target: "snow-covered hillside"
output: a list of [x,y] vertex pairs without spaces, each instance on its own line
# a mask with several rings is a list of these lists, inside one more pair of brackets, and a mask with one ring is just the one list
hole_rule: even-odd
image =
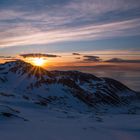
[[[109,104],[126,104],[130,97],[131,99],[135,97],[136,93],[121,83],[115,80],[107,78],[99,78],[91,74],[84,73],[76,71],[47,71],[42,68],[33,66],[30,64],[26,63],[22,61],[14,61],[16,62],[11,62],[1,65],[0,66],[0,79],[1,85],[0,87],[3,89],[9,89],[10,91],[15,93],[19,92],[21,93],[17,95],[26,94],[27,98],[38,96],[42,96],[40,97],[45,98],[48,103],[54,101],[52,102],[56,102],[62,100],[63,104],[65,102],[64,100],[70,100],[70,102],[74,102],[76,100],[80,101],[89,106],[95,106],[95,105],[100,103]],[[31,96],[29,95],[34,94]],[[66,102],[67,105],[67,101]]]
[[113,79],[97,77],[93,75],[76,71],[48,71],[40,67],[35,67],[28,63],[21,61],[16,61],[14,62],[9,62],[4,64],[0,64],[0,135],[0,139],[4,140],[19,139],[24,139],[47,140],[45,139],[54,140],[70,140],[68,139],[79,140],[107,139],[109,140],[114,139],[118,140],[123,139],[137,140],[139,137],[140,125],[140,106],[138,94],[119,82]]

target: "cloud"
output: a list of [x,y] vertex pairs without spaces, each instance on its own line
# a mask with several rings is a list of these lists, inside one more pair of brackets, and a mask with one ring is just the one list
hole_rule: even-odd
[[19,59],[18,58],[13,56],[0,56],[0,60],[10,61],[14,61]]
[[8,59],[16,59],[16,57],[10,56],[0,56],[0,59],[5,59],[3,60]]
[[20,60],[22,59],[14,58],[5,58],[1,60],[10,61],[15,61]]
[[101,0],[70,0],[72,1],[66,0],[59,0],[59,2],[56,0],[50,1],[52,0],[29,0],[31,1],[23,0],[18,0],[12,1],[8,0],[7,3],[5,0],[0,6],[0,39],[1,37],[0,44],[0,48],[3,48],[11,46],[18,46],[39,44],[47,44],[60,42],[71,41],[75,41],[84,40],[82,41],[90,40],[94,40],[126,36],[135,36],[140,35],[140,21],[139,14],[140,2],[137,0],[105,0],[107,1]]
[[32,45],[43,44],[48,44],[52,43],[69,41],[88,40],[94,40],[110,38],[116,37],[140,35],[140,18],[136,19],[116,22],[108,23],[97,25],[90,25],[75,27],[64,28],[46,31],[39,31],[39,29],[33,28],[32,29],[24,27],[24,29],[20,28],[22,29],[16,28],[10,32],[8,30],[1,33],[0,36],[1,40],[0,41],[0,48],[12,46]]
[[11,56],[0,56],[0,58],[14,58]]
[[76,53],[72,53],[72,55],[80,55],[82,54]]
[[51,54],[47,54],[37,53],[30,53],[28,54],[20,54],[20,56],[24,58],[35,57],[48,57],[46,58],[50,57],[53,58],[58,57],[62,57],[60,56]]
[[80,57],[76,57],[75,59],[82,59]]
[[88,62],[86,61],[91,62],[100,62],[101,61],[100,57],[96,56],[84,55],[86,56],[82,56],[84,57],[84,61],[85,61]]
[[[1,16],[7,19],[16,18],[20,18],[22,14],[22,18],[28,20],[33,20],[50,21],[53,23],[56,21],[61,21],[61,19],[66,22],[68,21],[83,20],[87,19],[92,16],[94,18],[100,15],[110,12],[114,12],[127,11],[130,9],[134,10],[135,9],[140,7],[140,2],[137,0],[105,0],[107,1],[101,0],[75,0],[70,0],[72,1],[66,0],[52,0],[54,1],[46,0],[29,0],[31,1],[25,0],[15,0],[10,3],[9,0],[8,1],[6,5],[5,3],[5,7],[0,7],[0,9],[7,9],[5,10],[9,12],[2,12]],[[10,10],[14,10],[11,13]],[[6,15],[5,17],[2,15]],[[19,11],[17,12],[14,11]],[[46,19],[48,18],[49,20]],[[68,19],[70,18],[71,20]]]
[[118,58],[114,58],[110,59],[104,62],[118,63],[140,63],[140,60],[129,60]]

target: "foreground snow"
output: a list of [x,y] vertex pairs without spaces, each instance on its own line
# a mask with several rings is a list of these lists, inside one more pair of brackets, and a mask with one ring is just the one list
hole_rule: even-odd
[[139,140],[140,136],[140,115],[124,114],[109,114],[91,113],[87,114],[72,112],[74,111],[67,112],[63,110],[56,108],[54,109],[50,108],[46,109],[45,107],[35,106],[29,106],[28,108],[24,107],[15,107],[17,106],[13,107],[17,109],[21,112],[19,116],[22,115],[23,119],[22,118],[13,116],[9,117],[4,116],[0,116],[0,139],[3,140],[94,140],[131,140]]

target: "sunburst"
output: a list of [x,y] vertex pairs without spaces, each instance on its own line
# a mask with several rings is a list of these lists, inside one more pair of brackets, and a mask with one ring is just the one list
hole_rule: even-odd
[[43,66],[45,64],[45,60],[42,58],[34,58],[32,62],[33,62],[33,65],[38,66]]

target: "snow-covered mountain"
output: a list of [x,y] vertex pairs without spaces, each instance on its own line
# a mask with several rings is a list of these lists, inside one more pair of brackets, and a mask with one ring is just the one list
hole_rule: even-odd
[[17,60],[19,61],[9,62],[0,65],[0,91],[4,94],[2,95],[11,93],[11,95],[16,96],[21,97],[26,100],[30,100],[35,103],[43,105],[56,104],[61,107],[69,107],[82,110],[86,106],[95,107],[102,104],[116,105],[119,104],[124,105],[128,103],[133,99],[136,98],[136,92],[133,91],[126,86],[119,82],[113,79],[107,78],[100,78],[88,73],[84,73],[77,71],[48,71],[40,67],[34,66],[30,64],[23,61]]
[[63,140],[67,139],[80,140],[105,139],[112,140],[115,136],[117,140],[130,138],[132,140],[139,140],[139,125],[140,119],[139,115],[140,113],[139,94],[133,91],[121,83],[113,79],[107,78],[97,77],[93,75],[76,71],[48,71],[40,67],[32,66],[31,64],[21,61],[16,61],[14,62],[8,62],[4,64],[0,64],[0,135],[0,139],[6,139],[4,140],[15,139],[15,140],[22,139],[26,139],[43,140],[47,139],[52,140]]

